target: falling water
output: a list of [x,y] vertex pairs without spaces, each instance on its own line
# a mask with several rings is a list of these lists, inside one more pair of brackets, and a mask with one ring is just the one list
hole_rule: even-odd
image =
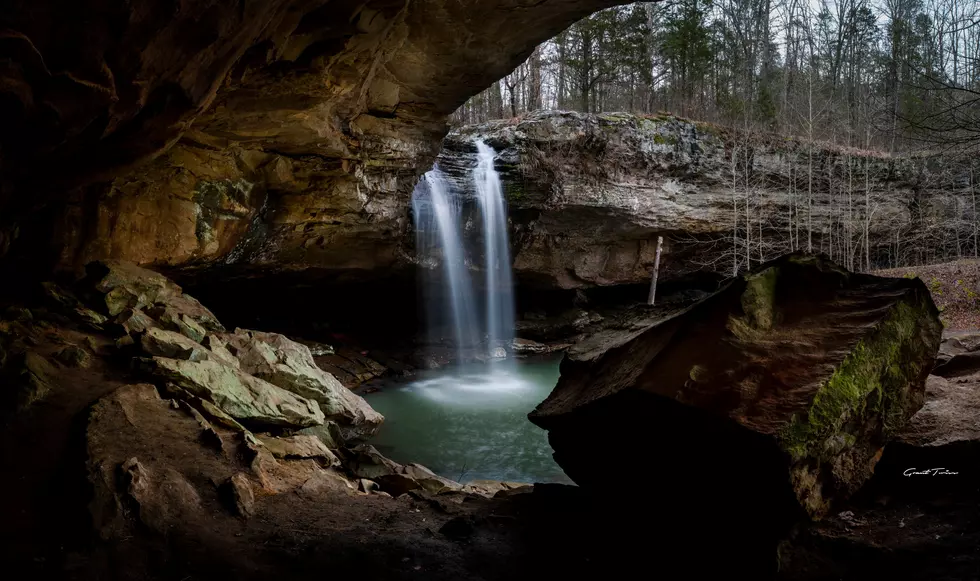
[[449,185],[444,175],[437,167],[424,175],[414,191],[412,200],[416,227],[416,241],[419,254],[424,260],[433,260],[437,251],[441,251],[441,260],[449,293],[450,312],[454,330],[454,336],[460,360],[462,360],[466,349],[479,344],[479,327],[471,279],[466,267],[463,246],[461,241],[460,208],[457,198],[450,195]]
[[[467,254],[463,236],[463,203],[467,198],[452,189],[450,180],[437,168],[427,173],[415,189],[413,200],[418,255],[424,264],[442,263],[444,277],[442,293],[434,293],[438,299],[448,291],[449,301],[441,299],[441,304],[430,305],[430,329],[438,326],[433,315],[448,310],[448,318],[452,320],[459,361],[464,361],[468,351],[486,340],[484,353],[491,358],[505,357],[514,335],[514,306],[506,211],[500,178],[494,167],[495,151],[483,143],[477,142],[477,162],[471,173],[482,222],[483,253],[485,277],[484,294],[478,302],[467,264]],[[476,315],[478,304],[482,304],[486,315],[481,319]]]
[[514,307],[506,209],[504,202],[500,178],[494,167],[495,151],[481,141],[477,141],[478,163],[473,173],[474,180],[483,217],[486,267],[486,314],[488,345],[491,355],[502,346],[510,346],[514,336]]

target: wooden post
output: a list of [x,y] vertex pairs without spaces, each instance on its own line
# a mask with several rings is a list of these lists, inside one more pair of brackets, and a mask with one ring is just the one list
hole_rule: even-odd
[[659,266],[662,248],[663,238],[662,236],[658,237],[655,261],[652,278],[651,288],[650,290],[648,302],[649,305],[654,305],[659,271]]

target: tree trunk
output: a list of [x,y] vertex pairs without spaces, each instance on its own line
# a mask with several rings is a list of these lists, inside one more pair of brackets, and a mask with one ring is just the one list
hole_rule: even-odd
[[658,239],[651,285],[648,301],[648,305],[654,305],[655,303],[656,290],[659,272],[659,266],[662,249],[663,237],[659,235]]

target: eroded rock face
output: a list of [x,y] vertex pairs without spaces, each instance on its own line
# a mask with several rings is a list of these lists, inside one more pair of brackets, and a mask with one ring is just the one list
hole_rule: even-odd
[[[615,113],[592,115],[570,112],[537,112],[516,120],[501,120],[455,130],[448,135],[437,163],[461,191],[475,192],[469,172],[476,162],[475,139],[481,139],[498,151],[497,163],[510,209],[515,274],[523,285],[568,289],[647,282],[654,263],[658,236],[665,237],[660,280],[668,280],[704,269],[730,273],[733,202],[744,212],[746,178],[752,183],[753,228],[763,215],[769,256],[790,252],[788,216],[806,205],[810,145],[797,140],[772,136],[745,137],[734,131],[671,116],[646,117]],[[828,209],[834,203],[829,191],[868,177],[875,214],[870,227],[872,239],[886,245],[893,243],[892,229],[918,219],[907,210],[912,199],[942,207],[941,195],[969,177],[968,171],[937,187],[923,178],[930,169],[921,160],[895,159],[865,152],[832,150],[819,143],[812,148],[814,171],[814,248],[826,248],[824,233],[834,226]],[[926,189],[936,193],[925,198],[919,195]],[[733,190],[733,161],[737,181]]]
[[[124,258],[141,264],[197,266],[244,262],[268,268],[276,264],[358,269],[393,262],[398,246],[380,243],[405,226],[407,197],[418,175],[430,165],[447,130],[445,118],[469,97],[512,70],[541,42],[590,12],[624,2],[620,0],[512,0],[328,2],[324,0],[276,0],[246,4],[225,0],[196,0],[175,11],[170,2],[143,0],[110,6],[86,0],[66,8],[56,1],[14,1],[0,16],[7,65],[0,72],[0,119],[5,129],[0,145],[4,226],[0,230],[0,248],[43,241],[56,226],[61,264],[78,266],[96,258]],[[10,222],[25,222],[27,210],[58,199],[68,204],[44,217],[36,239]]]
[[[846,272],[824,258],[789,255],[725,283],[720,290],[699,302],[644,327],[598,338],[602,342],[575,346],[562,363],[560,381],[551,395],[529,415],[532,421],[548,430],[556,459],[570,477],[584,487],[602,487],[608,482],[597,464],[617,466],[665,493],[735,514],[756,513],[758,523],[777,522],[797,512],[818,519],[870,477],[883,447],[922,405],[925,379],[932,369],[941,334],[937,311],[922,281],[883,278]],[[719,473],[731,474],[722,485]]]

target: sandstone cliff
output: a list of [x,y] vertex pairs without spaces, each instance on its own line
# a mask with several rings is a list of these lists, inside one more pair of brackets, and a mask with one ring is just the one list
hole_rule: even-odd
[[123,258],[160,266],[216,265],[247,259],[267,270],[273,265],[351,269],[387,266],[393,259],[391,248],[375,249],[370,243],[405,227],[400,201],[438,152],[447,114],[525,59],[536,45],[590,12],[622,2],[614,0],[466,0],[267,1],[193,0],[179,3],[157,0],[108,3],[97,1],[14,0],[0,10],[0,176],[0,254],[20,255],[31,266],[57,237],[51,260],[76,266],[94,258]]

